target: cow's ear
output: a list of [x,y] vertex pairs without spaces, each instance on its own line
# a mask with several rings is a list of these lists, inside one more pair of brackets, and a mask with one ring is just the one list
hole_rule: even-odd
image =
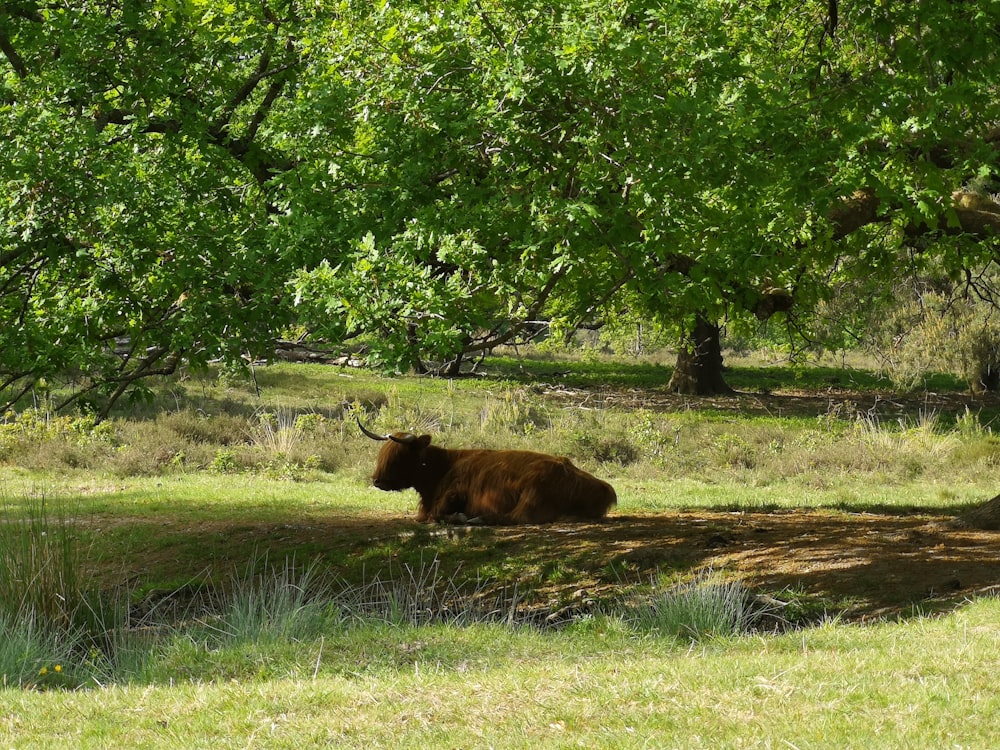
[[430,445],[432,439],[430,435],[424,435],[421,436],[416,439],[415,444],[418,448],[423,449]]

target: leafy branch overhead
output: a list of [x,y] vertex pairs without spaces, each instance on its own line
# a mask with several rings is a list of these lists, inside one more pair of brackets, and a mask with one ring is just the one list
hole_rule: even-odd
[[656,6],[575,1],[556,6],[495,0],[435,5],[348,2],[56,3],[21,1],[0,8],[0,134],[4,140],[0,292],[0,381],[7,403],[45,382],[70,384],[65,404],[88,398],[105,410],[118,398],[140,394],[144,377],[190,363],[271,356],[275,341],[293,334],[360,351],[386,368],[458,367],[463,358],[550,326],[561,331],[629,314],[673,325],[683,350],[697,323],[709,332],[782,314],[807,327],[811,310],[847,278],[898,275],[901,257],[968,275],[995,259],[998,204],[1000,7],[936,0],[906,4],[686,2]]

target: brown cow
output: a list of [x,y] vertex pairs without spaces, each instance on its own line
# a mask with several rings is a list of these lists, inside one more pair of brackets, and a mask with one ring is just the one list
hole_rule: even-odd
[[399,491],[413,487],[420,496],[417,520],[421,522],[468,521],[490,524],[530,524],[547,523],[562,519],[600,520],[616,502],[616,493],[611,485],[574,466],[569,459],[529,451],[511,450],[447,449],[431,445],[431,436],[406,433],[379,435],[368,431],[359,421],[358,425],[368,437],[386,442],[379,454],[373,477],[373,485],[382,490]]

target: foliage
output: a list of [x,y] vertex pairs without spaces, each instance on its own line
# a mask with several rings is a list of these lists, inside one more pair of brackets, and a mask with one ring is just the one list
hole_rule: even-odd
[[289,1],[272,6],[225,3],[13,3],[0,10],[0,135],[5,141],[0,212],[0,388],[5,403],[59,389],[58,409],[79,400],[93,402],[102,418],[118,398],[148,399],[145,379],[183,366],[270,356],[274,339],[293,330],[364,348],[371,363],[390,371],[438,365],[455,372],[463,357],[532,335],[540,320],[558,333],[632,314],[677,335],[699,316],[741,330],[780,312],[793,313],[799,331],[808,331],[811,311],[844,279],[892,279],[903,261],[936,262],[950,274],[992,262],[998,211],[965,200],[990,185],[997,165],[997,3],[956,6],[949,0],[905,4],[753,4],[696,0],[670,4],[572,2],[553,7],[516,0],[417,4]]
[[46,408],[30,408],[16,414],[9,414],[0,425],[0,460],[15,462],[29,466],[51,466],[55,465],[84,466],[102,462],[119,447],[119,438],[115,426],[109,423],[98,423],[93,414],[75,415],[58,415]]
[[948,372],[963,380],[972,392],[996,391],[1000,385],[1000,361],[997,354],[1000,335],[997,319],[995,272],[988,268],[973,281],[957,283],[939,275],[907,279],[893,285],[895,303],[881,321],[868,327],[865,339],[866,346],[875,354],[897,387],[907,389],[925,387],[933,372]]

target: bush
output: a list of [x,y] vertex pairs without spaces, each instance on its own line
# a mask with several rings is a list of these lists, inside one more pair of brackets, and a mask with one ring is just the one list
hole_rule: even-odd
[[635,443],[624,437],[588,432],[575,434],[572,440],[574,448],[574,456],[603,463],[612,463],[622,466],[626,466],[637,462],[641,457],[642,453],[640,449]]
[[947,283],[925,282],[925,287],[917,290],[900,289],[900,302],[890,309],[880,330],[871,337],[871,347],[882,362],[886,373],[897,387],[907,390],[929,387],[929,382],[935,373],[948,373],[965,381],[973,392],[994,391],[1000,389],[1000,324],[992,306],[968,296],[962,296]]
[[164,413],[157,417],[157,421],[170,433],[188,443],[229,446],[247,443],[250,423],[246,417],[227,413],[207,414],[199,410],[186,409],[179,411]]
[[65,467],[86,468],[98,465],[111,455],[119,443],[115,425],[110,422],[98,423],[93,415],[86,414],[68,415],[56,415],[48,410],[31,408],[17,414],[0,424],[0,460],[15,462],[27,468],[46,469]]

